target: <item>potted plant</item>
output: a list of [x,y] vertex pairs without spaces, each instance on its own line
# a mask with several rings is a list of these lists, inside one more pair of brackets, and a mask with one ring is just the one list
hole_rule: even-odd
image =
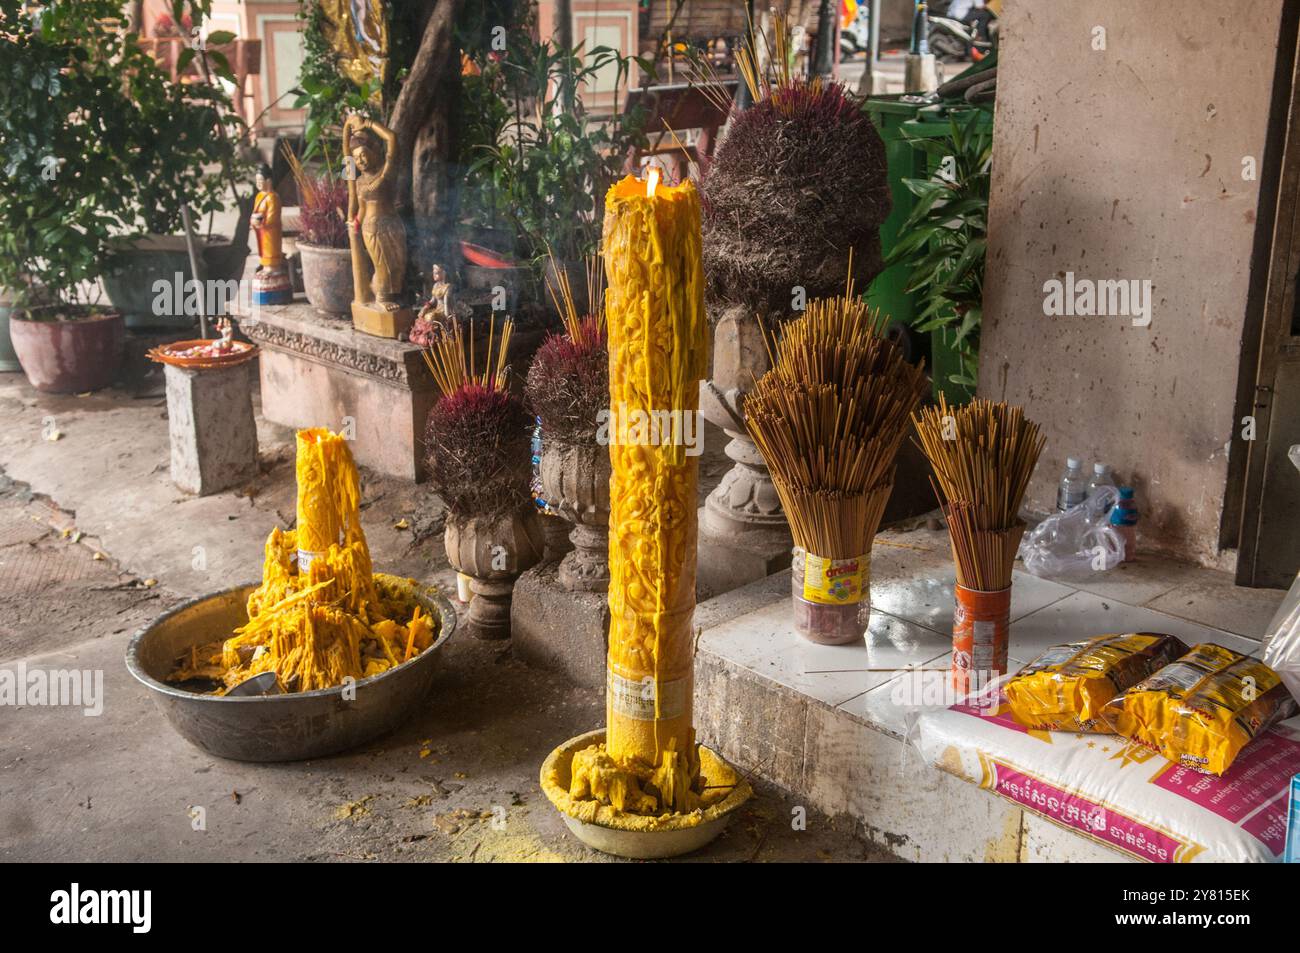
[[[230,63],[218,47],[228,47],[236,37],[228,31],[210,31],[202,41],[181,47],[175,62],[176,76],[197,72],[205,81],[178,83],[133,33],[123,32],[110,21],[86,22],[103,3],[75,4],[79,14],[66,25],[79,31],[81,42],[104,52],[106,72],[115,75],[127,104],[116,117],[100,117],[109,135],[122,137],[121,148],[134,193],[121,233],[116,235],[102,277],[107,300],[124,313],[128,327],[191,327],[195,315],[184,309],[178,314],[160,307],[156,283],[194,280],[235,281],[242,278],[248,247],[251,191],[244,185],[251,172],[236,148],[244,126],[221,82],[236,82]],[[209,232],[191,237],[198,246],[201,275],[193,274],[186,228],[197,228],[202,216],[225,209],[231,195],[239,209],[234,236],[225,237]],[[186,38],[199,35],[209,3],[171,2],[173,23],[188,24]],[[187,209],[192,217],[188,226],[183,215]]]
[[27,306],[44,303],[41,289],[32,286],[25,281],[19,287],[11,289],[0,286],[0,372],[20,372],[22,368],[12,344],[10,332],[10,322],[13,312]]
[[[603,46],[569,48],[535,39],[529,21],[511,26],[503,53],[490,46],[471,52],[463,81],[461,157],[467,167],[461,205],[468,213],[464,227],[476,241],[486,232],[500,234],[502,227],[514,237],[516,247],[495,249],[532,264],[537,289],[544,282],[554,284],[562,272],[575,281],[599,245],[605,192],[622,170],[626,157],[636,146],[645,144],[645,110],[623,111],[616,108],[640,61]],[[614,77],[614,115],[597,119],[587,115],[578,92],[611,72]],[[589,312],[585,285],[574,284],[579,314]]]
[[347,182],[332,173],[327,152],[324,167],[318,174],[309,170],[286,144],[284,151],[299,192],[299,234],[296,244],[300,257],[304,289],[308,301],[320,311],[333,316],[349,315],[354,292],[349,239],[346,224]]
[[510,605],[514,582],[522,572],[541,561],[546,544],[530,489],[530,417],[520,397],[508,389],[505,361],[512,323],[506,320],[498,341],[488,341],[484,371],[476,373],[470,366],[460,323],[440,332],[424,355],[442,395],[429,414],[425,439],[431,484],[449,507],[444,541],[449,562],[457,571],[470,577],[472,597],[467,623],[470,633],[481,639],[506,639],[510,633]]
[[[42,389],[83,391],[107,385],[116,372],[123,336],[122,315],[97,303],[97,280],[113,271],[112,255],[133,232],[178,224],[183,206],[199,213],[220,207],[216,182],[204,165],[233,158],[233,145],[216,133],[228,125],[227,96],[216,83],[175,84],[139,46],[136,35],[120,29],[121,4],[107,0],[40,6],[0,0],[0,18],[5,24],[0,61],[0,267],[0,287],[15,289],[32,282],[42,286],[51,303],[11,315],[10,332],[16,352],[33,385]],[[162,297],[149,285],[150,301]],[[217,74],[230,70],[216,63]]]
[[[608,542],[610,459],[607,442],[600,439],[602,416],[609,411],[609,371],[605,325],[601,313],[580,318],[567,281],[560,279],[560,294],[553,294],[556,307],[565,317],[565,332],[548,336],[535,354],[527,376],[526,392],[534,413],[541,419],[541,451],[540,473],[546,502],[574,526],[570,538],[574,548],[562,558],[558,572],[560,583],[571,591],[604,591],[609,585]],[[600,300],[599,287],[590,287],[587,300]]]
[[916,206],[901,227],[886,264],[901,264],[910,270],[906,292],[917,294],[920,306],[914,320],[916,330],[932,334],[934,390],[955,403],[965,403],[973,397],[978,377],[978,359],[982,314],[983,280],[986,255],[992,140],[986,112],[973,108],[964,115],[953,115],[931,135],[916,135],[904,130],[911,145],[925,153],[935,173],[928,179],[903,178],[903,185],[918,198]]

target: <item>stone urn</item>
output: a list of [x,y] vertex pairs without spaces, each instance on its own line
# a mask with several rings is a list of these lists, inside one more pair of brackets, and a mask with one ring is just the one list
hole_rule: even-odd
[[467,619],[468,631],[476,638],[487,640],[504,639],[510,637],[510,609],[514,584],[520,574],[543,559],[545,539],[536,509],[529,503],[515,512],[494,518],[481,516],[460,517],[449,514],[444,535],[446,553],[453,568],[469,577],[472,596]]
[[566,520],[575,526],[569,536],[574,548],[559,562],[558,579],[568,591],[604,592],[608,588],[610,577],[608,558],[608,524],[610,513],[609,492],[611,465],[608,446],[597,443],[571,443],[544,436],[540,469],[541,478],[548,503]]
[[[733,464],[708,496],[699,514],[699,561],[697,580],[701,592],[716,596],[789,567],[792,542],[788,522],[766,464],[747,431],[743,413],[744,400],[755,379],[771,368],[759,320],[751,306],[731,303],[718,306],[710,315],[715,318],[711,378],[700,382],[700,415],[723,430],[729,439],[723,451]],[[770,330],[778,327],[780,315],[763,315],[764,323]]]

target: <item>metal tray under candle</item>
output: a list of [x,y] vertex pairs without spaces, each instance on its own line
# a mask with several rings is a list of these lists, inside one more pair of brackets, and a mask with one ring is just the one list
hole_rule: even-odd
[[[750,784],[714,752],[701,745],[700,758],[735,775],[735,785],[730,794],[710,811],[711,817],[695,825],[669,822],[662,827],[650,830],[629,830],[581,820],[561,811],[566,827],[585,845],[605,853],[633,859],[664,859],[683,855],[702,848],[715,839],[726,829],[734,812],[753,796]],[[570,739],[553,751],[542,765],[540,776],[543,790],[554,803],[554,792],[547,779],[555,770],[560,788],[568,788],[569,767],[576,753],[590,746],[605,742],[605,729],[598,729]]]
[[356,682],[354,699],[344,699],[342,686],[305,692],[249,697],[223,697],[192,692],[165,681],[179,657],[191,647],[216,641],[247,622],[246,600],[257,584],[247,584],[198,597],[165,613],[137,632],[127,648],[126,665],[133,676],[149,689],[157,707],[180,735],[201,749],[219,757],[240,761],[271,762],[303,760],[333,754],[364,744],[394,729],[415,711],[428,692],[437,669],[438,651],[456,630],[456,613],[448,599],[435,590],[416,586],[396,577],[376,574],[388,584],[409,587],[413,599],[439,620],[438,637],[428,649],[394,669]]

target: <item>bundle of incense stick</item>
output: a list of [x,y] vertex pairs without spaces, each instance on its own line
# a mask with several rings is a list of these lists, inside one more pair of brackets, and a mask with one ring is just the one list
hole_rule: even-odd
[[[579,314],[570,279],[567,272],[549,251],[548,256],[557,279],[553,282],[547,276],[546,285],[549,296],[561,316],[566,333],[575,344],[584,347],[594,342],[586,340],[589,323],[586,316]],[[588,305],[598,333],[605,328],[604,295],[604,267],[600,254],[585,258],[585,275]]]
[[1010,586],[1012,568],[1024,527],[1018,513],[1031,476],[1045,442],[1038,425],[1027,419],[1020,407],[978,398],[962,408],[951,408],[941,394],[939,405],[926,408],[913,416],[921,448],[935,471],[936,487],[949,526],[958,583],[966,588],[992,592]]
[[772,368],[757,381],[744,406],[747,427],[770,470],[798,546],[822,558],[849,559],[868,553],[892,486],[894,461],[912,413],[928,388],[923,368],[908,364],[898,347],[881,334],[883,322],[854,294],[851,282],[843,297],[812,301],[804,315],[786,324],[774,349],[765,332]]
[[454,393],[467,384],[477,385],[488,390],[500,390],[505,388],[508,368],[506,362],[509,343],[513,328],[513,320],[507,318],[502,325],[499,336],[496,335],[495,322],[490,323],[489,336],[483,371],[476,373],[475,332],[471,321],[467,348],[460,322],[455,322],[450,329],[441,331],[430,346],[424,350],[423,357],[439,389],[444,396]]

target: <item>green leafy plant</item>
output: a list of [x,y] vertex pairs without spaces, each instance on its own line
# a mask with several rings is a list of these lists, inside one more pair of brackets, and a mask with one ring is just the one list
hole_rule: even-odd
[[564,105],[565,89],[578,90],[612,67],[615,71],[614,102],[619,103],[635,66],[646,67],[638,58],[623,56],[610,47],[560,49],[555,43],[535,41],[526,22],[511,29],[504,50],[482,54],[474,59],[479,74],[465,78],[468,151],[466,191],[462,205],[471,224],[512,227],[518,238],[517,254],[540,266],[550,252],[559,261],[577,261],[597,251],[605,192],[619,174],[630,148],[645,145],[644,111],[617,111],[610,117],[595,118],[586,113],[579,98],[571,109]]
[[348,111],[357,111],[374,118],[380,118],[378,107],[382,83],[378,77],[363,85],[358,85],[339,69],[338,56],[328,41],[325,30],[325,16],[317,0],[300,0],[298,17],[302,22],[304,54],[293,108],[306,110],[303,159],[311,159],[323,153],[328,161],[328,144],[339,139],[341,126]]
[[924,304],[912,322],[916,330],[924,332],[939,330],[960,355],[960,371],[949,378],[949,382],[973,389],[977,376],[986,249],[992,139],[988,132],[979,128],[980,112],[973,110],[961,117],[950,117],[947,136],[940,138],[909,136],[910,144],[938,161],[938,171],[928,179],[903,178],[903,184],[918,198],[917,204],[900,229],[898,240],[886,259],[886,265],[902,263],[911,268],[907,290],[918,292]]
[[[222,87],[214,82],[174,83],[120,20],[122,5],[114,0],[86,0],[35,7],[17,0],[0,0],[0,286],[17,289],[37,284],[64,305],[73,301],[80,286],[99,277],[114,247],[124,238],[147,232],[173,232],[180,227],[182,206],[201,215],[224,207],[224,188],[237,180],[236,136],[241,126]],[[185,51],[211,64],[210,76],[230,72],[227,63],[193,47]],[[206,2],[189,5],[196,23],[208,12]],[[184,4],[172,5],[179,23]],[[230,42],[218,33],[211,40]]]

